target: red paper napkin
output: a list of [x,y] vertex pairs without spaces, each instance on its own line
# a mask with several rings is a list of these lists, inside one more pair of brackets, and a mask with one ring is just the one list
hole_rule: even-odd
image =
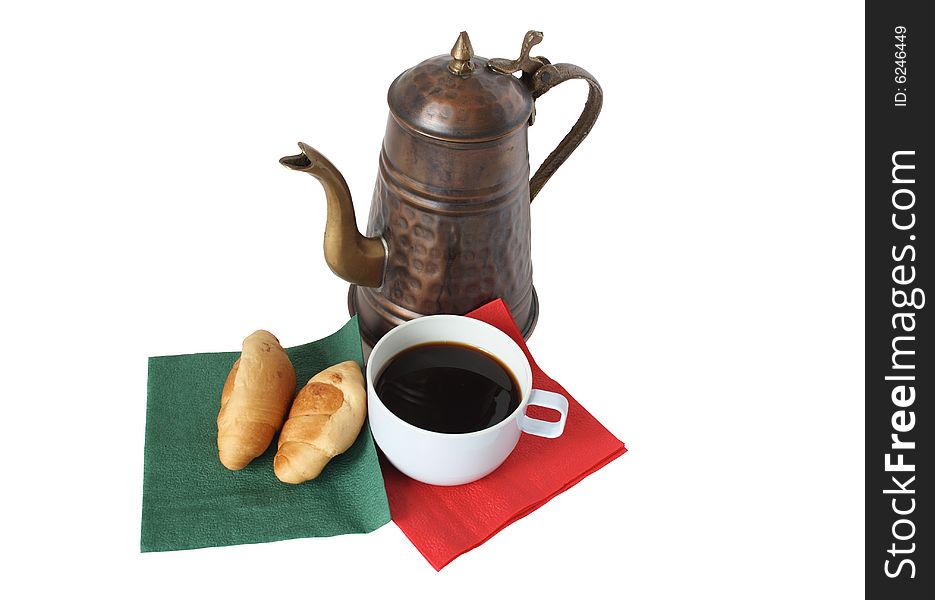
[[[527,515],[592,473],[626,452],[625,445],[606,429],[560,385],[543,373],[531,356],[505,304],[499,298],[466,315],[498,327],[516,341],[526,354],[533,372],[533,387],[563,394],[569,401],[569,410],[563,435],[555,439],[545,439],[523,433],[513,452],[502,466],[481,480],[461,486],[445,487],[423,484],[403,475],[381,456],[381,465],[392,519],[435,569],[439,570],[462,554],[480,545],[511,523]],[[529,412],[531,416],[549,419],[540,413]]]

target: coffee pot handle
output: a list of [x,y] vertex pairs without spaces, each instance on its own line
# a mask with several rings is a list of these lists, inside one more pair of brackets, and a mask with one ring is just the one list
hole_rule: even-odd
[[546,64],[533,73],[531,78],[533,98],[537,98],[561,83],[573,79],[583,79],[589,84],[588,97],[583,110],[575,124],[558,145],[547,157],[530,180],[530,202],[534,199],[543,186],[578,146],[590,132],[601,111],[603,98],[602,88],[590,73],[575,65],[564,63]]
[[[601,86],[589,72],[577,66],[565,63],[551,64],[549,60],[541,56],[530,56],[531,49],[543,40],[542,32],[531,30],[525,34],[519,57],[513,60],[498,58],[490,59],[487,64],[490,69],[506,75],[521,72],[521,79],[530,90],[534,100],[561,83],[573,79],[583,79],[589,84],[589,93],[584,109],[573,127],[541,165],[530,180],[530,202],[534,198],[549,179],[579,145],[591,130],[601,110],[603,98]],[[535,116],[535,107],[528,123],[533,124]]]

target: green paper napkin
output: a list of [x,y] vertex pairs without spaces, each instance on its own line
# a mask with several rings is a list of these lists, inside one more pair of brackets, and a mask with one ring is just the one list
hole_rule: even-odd
[[[277,442],[275,438],[266,452],[241,471],[233,472],[224,468],[218,460],[216,419],[223,385],[238,352],[153,357],[149,359],[141,536],[141,552],[164,551],[375,531],[391,519],[374,443],[367,422],[354,445],[345,453],[333,458],[318,479],[299,485],[282,484],[274,475],[272,464]],[[314,374],[338,362],[354,360],[363,365],[357,321],[356,316],[330,337],[286,350],[296,369],[298,387],[302,387]]]

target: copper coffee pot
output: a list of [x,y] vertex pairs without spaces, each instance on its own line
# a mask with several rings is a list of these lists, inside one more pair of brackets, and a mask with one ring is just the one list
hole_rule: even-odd
[[[474,55],[467,33],[462,31],[449,55],[433,57],[400,74],[388,90],[389,115],[367,229],[367,238],[358,232],[349,188],[340,172],[320,152],[300,142],[301,154],[280,159],[284,166],[311,174],[323,184],[327,200],[327,223],[324,239],[325,258],[333,272],[351,283],[348,302],[351,314],[358,314],[362,338],[370,346],[396,325],[422,315],[443,313],[464,314],[499,296],[508,306],[525,339],[531,334],[538,316],[538,301],[532,281],[530,217],[530,201],[591,130],[602,106],[602,88],[587,71],[571,64],[551,64],[545,57],[530,57],[530,49],[542,40],[542,32],[527,32],[518,60],[487,59]],[[584,79],[590,86],[587,102],[578,121],[530,179],[526,129],[534,123],[536,98],[568,79]]]

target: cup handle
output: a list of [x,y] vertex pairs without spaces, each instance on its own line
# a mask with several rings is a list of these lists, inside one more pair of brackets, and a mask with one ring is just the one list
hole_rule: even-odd
[[556,438],[562,435],[566,422],[569,404],[566,398],[560,394],[543,390],[533,389],[528,404],[553,409],[560,413],[560,418],[556,423],[533,418],[524,414],[521,423],[521,430],[526,433],[546,438]]

